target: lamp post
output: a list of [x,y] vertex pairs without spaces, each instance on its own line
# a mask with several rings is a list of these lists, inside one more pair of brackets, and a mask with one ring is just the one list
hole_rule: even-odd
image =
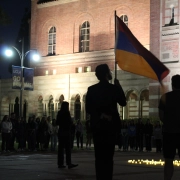
[[[37,50],[33,49],[28,51],[24,53],[24,37],[22,40],[22,51],[20,52],[16,47],[12,46],[11,47],[16,50],[20,58],[21,62],[21,67],[20,65],[21,71],[21,79],[22,83],[21,81],[20,94],[20,103],[19,112],[19,116],[22,117],[22,103],[23,87],[23,68],[24,68],[23,64],[26,57],[29,52],[34,51],[36,52],[33,56],[32,55],[33,60],[39,60],[40,57],[38,53],[37,52]],[[13,51],[11,49],[7,49],[5,52],[6,56],[11,56],[13,55]]]

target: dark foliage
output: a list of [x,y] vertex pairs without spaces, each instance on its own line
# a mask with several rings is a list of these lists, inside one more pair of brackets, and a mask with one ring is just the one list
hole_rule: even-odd
[[[31,16],[30,11],[26,8],[22,19],[21,21],[21,25],[19,31],[16,41],[15,47],[22,53],[22,47],[23,49],[25,54],[30,48],[30,30],[29,32],[30,26],[30,20]],[[9,63],[9,67],[8,69],[11,74],[12,72],[12,65],[19,66],[21,65],[21,61],[19,56],[17,52],[15,52],[16,55],[14,56],[12,61]],[[28,54],[24,60],[23,64],[25,67],[29,67],[29,58]],[[24,46],[23,44],[24,42]]]

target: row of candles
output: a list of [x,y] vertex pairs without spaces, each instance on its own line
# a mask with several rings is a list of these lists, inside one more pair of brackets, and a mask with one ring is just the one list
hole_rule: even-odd
[[[128,160],[128,163],[133,164],[138,164],[153,165],[160,165],[162,166],[166,163],[160,159],[161,160],[153,160],[155,159],[150,160],[146,159],[147,160],[141,159],[136,160],[132,159],[134,160]],[[173,161],[174,166],[180,166],[180,161],[176,160]]]

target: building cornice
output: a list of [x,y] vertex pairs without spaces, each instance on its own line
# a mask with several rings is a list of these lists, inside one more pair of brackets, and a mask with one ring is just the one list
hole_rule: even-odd
[[50,56],[42,57],[40,61],[37,63],[31,63],[32,66],[35,66],[41,68],[41,67],[52,66],[64,66],[71,65],[90,64],[95,62],[99,63],[111,60],[115,59],[114,58],[114,49],[109,49],[111,50],[96,51],[80,53],[68,54],[62,55]]
[[41,0],[43,1],[39,1],[37,6],[38,8],[42,8],[54,6],[68,3],[79,1],[80,0]]

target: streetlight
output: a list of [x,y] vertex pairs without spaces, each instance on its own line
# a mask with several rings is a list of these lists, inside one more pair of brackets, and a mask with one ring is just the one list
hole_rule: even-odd
[[[40,58],[39,53],[38,55],[37,50],[33,49],[28,51],[24,53],[24,39],[22,39],[22,52],[19,51],[16,47],[12,46],[11,47],[16,50],[20,58],[21,62],[21,67],[20,65],[21,71],[21,81],[22,79],[20,90],[20,105],[19,112],[19,116],[22,117],[22,98],[23,84],[22,86],[23,82],[23,70],[24,66],[23,65],[25,57],[26,59],[27,54],[31,52],[36,52],[32,55],[32,59],[36,61],[38,61]],[[13,53],[12,49],[8,49],[6,50],[5,51],[5,55],[9,57],[13,55]]]

